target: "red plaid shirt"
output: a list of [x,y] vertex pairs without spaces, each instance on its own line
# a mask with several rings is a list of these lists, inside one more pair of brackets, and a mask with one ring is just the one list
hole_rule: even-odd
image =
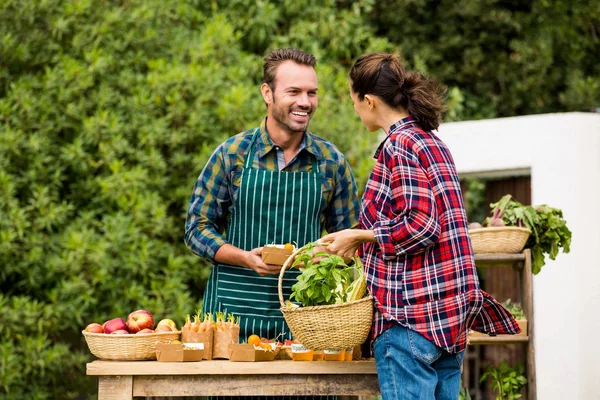
[[372,333],[373,339],[392,326],[393,320],[421,334],[438,346],[452,353],[464,351],[469,328],[493,335],[519,333],[519,327],[508,311],[480,288],[476,270],[458,176],[450,151],[436,135],[422,130],[410,116],[392,125],[387,137],[380,145],[375,154],[377,162],[365,188],[358,228],[374,231],[377,243],[364,243],[359,250],[365,266],[369,288],[375,299],[375,315]]

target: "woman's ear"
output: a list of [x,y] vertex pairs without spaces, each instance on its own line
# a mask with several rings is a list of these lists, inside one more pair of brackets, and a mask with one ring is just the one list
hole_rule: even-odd
[[366,102],[368,108],[371,110],[375,107],[375,101],[374,97],[368,94],[367,93],[364,97],[364,101]]

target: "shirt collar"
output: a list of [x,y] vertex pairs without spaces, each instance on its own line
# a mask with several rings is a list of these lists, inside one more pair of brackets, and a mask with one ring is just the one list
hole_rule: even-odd
[[[262,122],[260,126],[260,138],[258,143],[260,144],[256,149],[256,155],[261,158],[270,152],[275,146],[268,133],[266,125],[267,117]],[[309,131],[305,131],[304,133],[302,142],[300,144],[299,152],[304,149],[305,149],[319,159],[323,158],[322,157],[322,151],[317,145],[313,136]]]
[[390,136],[403,128],[407,128],[411,127],[416,126],[416,122],[410,115],[406,117],[391,125],[384,140],[380,143],[376,151],[373,158],[378,159],[380,153],[383,146]]

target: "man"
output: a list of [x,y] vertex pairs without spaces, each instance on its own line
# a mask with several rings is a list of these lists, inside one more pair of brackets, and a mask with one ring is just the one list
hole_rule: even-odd
[[[292,337],[280,311],[277,288],[281,266],[263,264],[261,256],[263,245],[293,243],[300,246],[320,238],[323,230],[334,232],[357,226],[358,208],[357,188],[348,163],[334,145],[308,131],[308,125],[318,106],[318,87],[314,56],[295,49],[280,49],[269,53],[264,60],[264,73],[261,92],[267,107],[267,117],[260,127],[243,132],[228,139],[217,148],[198,178],[192,194],[186,224],[185,243],[194,254],[210,259],[214,266],[204,295],[203,312],[223,311],[241,317],[240,335],[243,340],[254,333],[262,337],[284,339]],[[289,298],[298,271],[287,272],[282,283],[284,298]]]

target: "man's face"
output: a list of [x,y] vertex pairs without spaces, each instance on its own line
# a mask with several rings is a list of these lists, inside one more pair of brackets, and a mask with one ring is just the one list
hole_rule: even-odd
[[312,67],[298,64],[292,61],[286,61],[279,65],[276,73],[274,82],[275,88],[274,92],[270,90],[266,84],[263,84],[263,94],[268,107],[268,116],[274,120],[279,127],[285,130],[289,133],[296,132],[304,132],[308,127],[311,118],[317,108],[318,102],[318,91],[317,76],[315,71]]

